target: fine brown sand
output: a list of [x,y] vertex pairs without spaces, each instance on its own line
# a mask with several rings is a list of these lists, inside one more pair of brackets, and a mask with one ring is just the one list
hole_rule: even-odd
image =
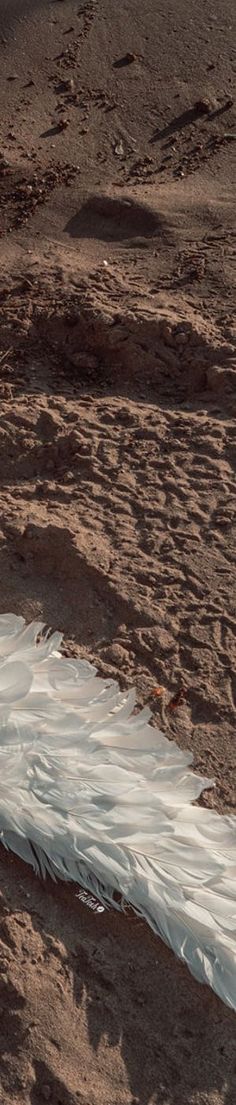
[[[235,416],[236,412],[234,171],[235,167],[235,16],[233,0],[212,2],[131,0],[49,0],[46,4],[0,0],[0,223],[1,245],[0,288],[0,613],[10,609],[64,631],[66,652],[94,659],[101,674],[117,676],[122,686],[137,685],[139,703],[148,703],[170,739],[192,749],[196,768],[216,780],[201,802],[222,812],[235,812],[235,714],[236,710],[235,635]],[[110,912],[96,916],[77,899],[74,888],[40,883],[15,857],[0,853],[0,1103],[12,1105],[236,1105],[236,1019],[206,987],[200,987],[142,922]]]

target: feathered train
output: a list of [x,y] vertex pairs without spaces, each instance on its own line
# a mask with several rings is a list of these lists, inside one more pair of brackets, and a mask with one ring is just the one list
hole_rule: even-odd
[[5,847],[11,849],[41,874],[76,881],[116,908],[127,902],[139,913],[186,964],[199,981],[208,983],[229,1006],[236,1010],[236,818],[218,814],[191,804],[210,782],[188,770],[193,758],[148,724],[149,710],[134,715],[135,692],[120,693],[115,682],[99,678],[94,667],[87,662],[60,656],[61,634],[45,635],[43,623],[36,622],[26,628],[23,618],[8,614],[0,617],[0,836]]

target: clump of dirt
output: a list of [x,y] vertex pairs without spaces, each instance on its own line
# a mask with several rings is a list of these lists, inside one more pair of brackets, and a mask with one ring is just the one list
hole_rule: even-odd
[[73,237],[100,238],[104,241],[125,241],[140,236],[147,239],[160,234],[168,234],[166,222],[163,216],[161,217],[154,208],[128,195],[119,197],[100,193],[89,196],[81,206],[78,214],[73,217],[66,226],[66,230]]

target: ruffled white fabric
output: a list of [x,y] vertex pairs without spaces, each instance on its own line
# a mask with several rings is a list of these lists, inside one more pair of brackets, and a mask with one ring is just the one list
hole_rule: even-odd
[[95,668],[86,662],[60,657],[61,634],[45,635],[43,623],[36,622],[26,628],[23,618],[8,614],[0,617],[0,832],[2,843],[30,864],[37,872],[75,881],[115,908],[123,908],[127,902],[139,913],[187,965],[198,981],[207,982],[230,1007],[236,1008],[236,818],[218,814],[191,804],[211,782],[188,770],[193,758],[148,724],[149,710],[134,716],[135,692],[120,693],[116,683],[97,677]]

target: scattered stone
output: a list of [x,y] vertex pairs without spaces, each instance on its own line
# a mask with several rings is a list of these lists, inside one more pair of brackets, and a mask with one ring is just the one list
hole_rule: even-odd
[[133,63],[136,59],[136,55],[132,52],[128,51],[124,57],[123,61],[128,65]]
[[180,347],[186,345],[188,345],[187,344],[189,340],[189,334],[183,331],[179,331],[175,336],[175,345]]
[[199,114],[208,114],[210,113],[212,109],[212,105],[209,99],[207,98],[200,98],[200,99],[196,101],[194,105],[195,111]]
[[114,153],[119,157],[124,158],[125,154],[125,152],[122,140],[118,141],[120,142],[117,142],[114,148]]
[[168,631],[159,627],[159,647],[163,653],[167,653],[171,652],[175,649],[175,644],[174,639]]
[[118,59],[114,61],[113,66],[115,68],[122,68],[133,63],[137,58],[137,54],[136,56],[132,51],[128,51],[125,55]]
[[117,643],[113,643],[107,648],[103,654],[103,658],[109,663],[117,667],[121,668],[127,666],[127,656],[128,658],[127,650]]
[[159,332],[160,330],[160,335],[164,341],[171,344],[172,342],[172,329],[169,323],[165,319],[160,322]]
[[68,78],[70,79],[65,80],[62,85],[61,88],[62,91],[69,92],[73,92],[75,87],[75,83],[73,78]]

